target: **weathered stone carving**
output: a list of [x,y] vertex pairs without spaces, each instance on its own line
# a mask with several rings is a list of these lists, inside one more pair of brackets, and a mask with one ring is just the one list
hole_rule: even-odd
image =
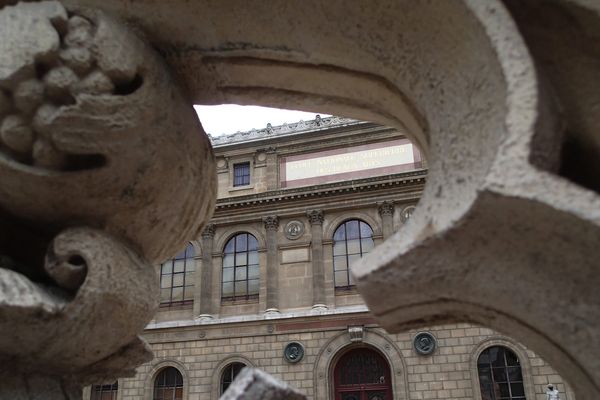
[[304,400],[306,397],[286,384],[279,381],[258,369],[245,367],[238,375],[233,382],[221,397],[220,400],[257,400],[261,399],[272,400]]
[[[82,385],[133,374],[136,366],[152,357],[149,349],[137,335],[152,317],[157,305],[157,281],[152,265],[174,254],[190,239],[198,235],[214,206],[215,188],[214,160],[206,136],[202,134],[195,113],[158,55],[125,27],[100,12],[88,9],[65,9],[59,2],[50,1],[35,3],[20,3],[0,8],[0,268],[0,398],[80,398]],[[201,199],[196,189],[205,185]]]

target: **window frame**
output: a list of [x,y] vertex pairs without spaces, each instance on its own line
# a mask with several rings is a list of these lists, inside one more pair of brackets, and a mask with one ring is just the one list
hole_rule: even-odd
[[[350,256],[354,256],[359,255],[360,258],[369,253],[375,246],[373,227],[365,221],[359,218],[352,218],[343,221],[335,229],[332,236],[332,255],[333,277],[334,289],[336,293],[354,290],[356,286],[355,283],[351,283],[350,264]],[[355,238],[348,239],[347,223],[358,222],[358,238]],[[343,240],[336,240],[336,235],[340,229],[344,229],[344,252],[336,255],[336,243],[341,243]],[[349,240],[357,240],[359,241],[359,251],[357,254],[356,252],[349,254],[348,243]],[[336,274],[341,272],[345,272],[345,281],[348,285],[338,285],[336,281]],[[345,268],[337,268],[336,263],[336,258],[341,258],[342,256],[345,260]],[[371,248],[367,251],[363,251],[363,240],[371,239]],[[363,236],[362,233],[361,224],[363,224],[370,229],[370,236]]]
[[[233,163],[233,180],[232,185],[234,188],[238,188],[242,187],[249,186],[251,181],[251,165],[249,161]],[[247,173],[237,175],[237,170],[243,167],[247,168]],[[238,177],[243,178],[248,178],[243,180],[243,182],[237,184],[236,180]]]
[[[195,282],[194,275],[197,273],[196,268],[196,251],[191,241],[182,252],[180,252],[174,257],[161,264],[160,269],[159,286],[160,292],[160,303],[159,307],[163,308],[165,307],[188,306],[193,304],[193,296],[195,288]],[[181,300],[173,300],[173,291],[178,288],[182,288]],[[183,271],[179,272],[175,272],[176,261],[183,261]],[[169,301],[163,301],[162,290],[170,289]],[[182,281],[182,285],[174,285],[175,275],[183,275]],[[163,279],[170,279],[170,285],[163,287]],[[191,299],[185,297],[190,291],[192,295]],[[165,272],[165,268],[170,266],[170,272]],[[177,257],[183,253],[182,259]],[[163,278],[169,274],[170,278]],[[193,265],[193,270],[188,267]],[[191,280],[191,284],[187,283]]]
[[[235,379],[240,372],[244,368],[248,366],[241,362],[237,361],[233,361],[225,366],[222,370],[219,381],[219,391],[220,389],[219,395],[222,396],[223,394]],[[229,377],[230,381],[229,382],[225,382],[226,374],[232,375]],[[236,372],[234,367],[240,367]],[[225,388],[226,383],[227,385]]]
[[[486,394],[492,393],[490,400],[525,400],[529,398],[526,384],[526,380],[523,369],[523,364],[519,354],[509,347],[501,344],[492,344],[487,346],[480,351],[475,361],[477,369],[477,380],[479,388],[479,392],[482,400]],[[483,385],[482,376],[487,374],[492,387],[501,384],[507,385],[509,397],[497,397],[496,393],[488,391]],[[482,362],[480,361],[483,356],[489,356],[490,351],[495,348],[502,350],[502,366],[494,366],[492,361]],[[509,372],[511,368],[517,368],[520,376],[520,380],[511,380]],[[503,370],[506,381],[497,381],[495,370]],[[513,395],[513,385],[520,384],[522,395]],[[509,352],[516,361],[516,365],[508,365],[507,354]]]
[[90,400],[102,400],[104,394],[109,393],[111,400],[118,400],[118,379],[114,383],[108,384],[92,385],[90,389]]
[[[225,243],[222,250],[221,281],[221,302],[225,303],[242,301],[247,302],[253,301],[258,301],[260,290],[260,255],[258,249],[258,239],[252,233],[243,231],[233,234]],[[245,282],[245,289],[246,294],[236,295],[236,282]],[[246,250],[242,250],[238,251],[238,237],[246,237]],[[233,296],[225,296],[225,284],[229,283],[233,284]],[[258,277],[250,279],[249,275],[250,267],[255,267],[258,271]],[[225,280],[225,268],[233,270],[232,280]],[[245,278],[237,279],[238,268],[245,267]],[[258,284],[255,293],[250,293],[250,282],[256,280]],[[233,256],[233,263],[230,267],[225,265],[227,256]],[[250,254],[255,252],[257,263],[250,264]],[[254,239],[256,246],[254,249],[250,249],[250,236]],[[245,258],[246,262],[238,264],[238,259],[238,255],[242,255],[239,258]],[[233,241],[233,250],[229,253],[227,249]]]
[[[179,369],[173,366],[166,366],[158,371],[155,376],[153,381],[152,390],[152,400],[183,400],[185,397],[185,387],[183,375]],[[174,385],[167,385],[167,371],[171,369],[177,373]],[[165,388],[173,390],[173,395],[169,398],[164,398],[164,393],[161,397],[157,397],[157,389],[161,389],[164,391]],[[165,384],[161,386],[158,381],[163,375],[164,373],[165,379],[164,377]],[[177,395],[177,389],[181,389],[180,391],[181,395],[179,398]],[[177,382],[179,377],[180,382],[181,383]]]

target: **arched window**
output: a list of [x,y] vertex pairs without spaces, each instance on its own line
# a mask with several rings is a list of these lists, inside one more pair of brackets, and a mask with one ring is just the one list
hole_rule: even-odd
[[526,399],[523,382],[521,366],[518,358],[514,352],[507,348],[502,346],[494,346],[486,349],[481,353],[478,359],[478,371],[482,400],[503,400]]
[[370,348],[358,348],[349,351],[343,355],[335,365],[334,372],[335,400],[393,400],[391,382],[391,377],[389,365],[382,355]]
[[344,290],[353,287],[354,283],[353,279],[350,273],[350,267],[356,260],[361,258],[364,254],[369,253],[374,246],[373,235],[373,230],[368,224],[360,220],[350,220],[341,224],[334,233],[333,240],[334,283],[336,290]]
[[116,400],[118,391],[118,381],[111,384],[97,385],[93,385],[91,389],[91,400]]
[[160,371],[155,379],[154,386],[153,400],[182,400],[183,396],[183,378],[180,372],[175,367],[166,367]]
[[259,275],[260,277],[258,250],[258,243],[256,238],[252,235],[248,233],[239,233],[230,239],[225,246],[223,257],[222,286],[222,300],[245,300],[258,298],[259,290]]
[[223,371],[221,377],[221,390],[220,394],[222,395],[227,389],[231,384],[239,373],[246,365],[242,363],[237,362],[233,362],[226,367]]
[[167,306],[192,304],[193,300],[195,263],[195,253],[193,245],[189,244],[186,248],[172,259],[162,264],[161,269],[160,285],[161,291],[161,306]]

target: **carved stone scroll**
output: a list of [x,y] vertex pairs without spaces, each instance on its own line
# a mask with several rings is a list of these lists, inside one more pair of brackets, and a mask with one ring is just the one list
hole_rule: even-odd
[[213,155],[191,106],[157,53],[120,23],[93,9],[66,9],[57,1],[47,1],[0,7],[0,219],[0,398],[79,399],[82,386],[133,374],[137,366],[151,358],[151,351],[138,335],[156,311],[158,283],[152,266],[177,252],[189,240],[197,236],[214,207],[216,186]]

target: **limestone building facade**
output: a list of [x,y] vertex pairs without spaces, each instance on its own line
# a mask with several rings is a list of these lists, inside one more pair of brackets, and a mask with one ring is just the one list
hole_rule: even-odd
[[218,200],[213,218],[200,237],[172,259],[156,267],[161,289],[161,304],[158,312],[143,334],[155,354],[154,360],[139,367],[135,376],[104,385],[88,387],[83,398],[94,400],[216,400],[243,366],[256,366],[300,389],[310,399],[358,400],[420,399],[501,400],[519,399],[544,400],[547,383],[557,385],[563,400],[575,398],[565,381],[541,358],[505,333],[470,324],[434,325],[394,335],[379,327],[357,292],[349,269],[353,261],[401,230],[419,201],[427,178],[427,162],[400,131],[371,123],[336,117],[318,117],[314,120],[212,138],[216,159],[218,182]]

